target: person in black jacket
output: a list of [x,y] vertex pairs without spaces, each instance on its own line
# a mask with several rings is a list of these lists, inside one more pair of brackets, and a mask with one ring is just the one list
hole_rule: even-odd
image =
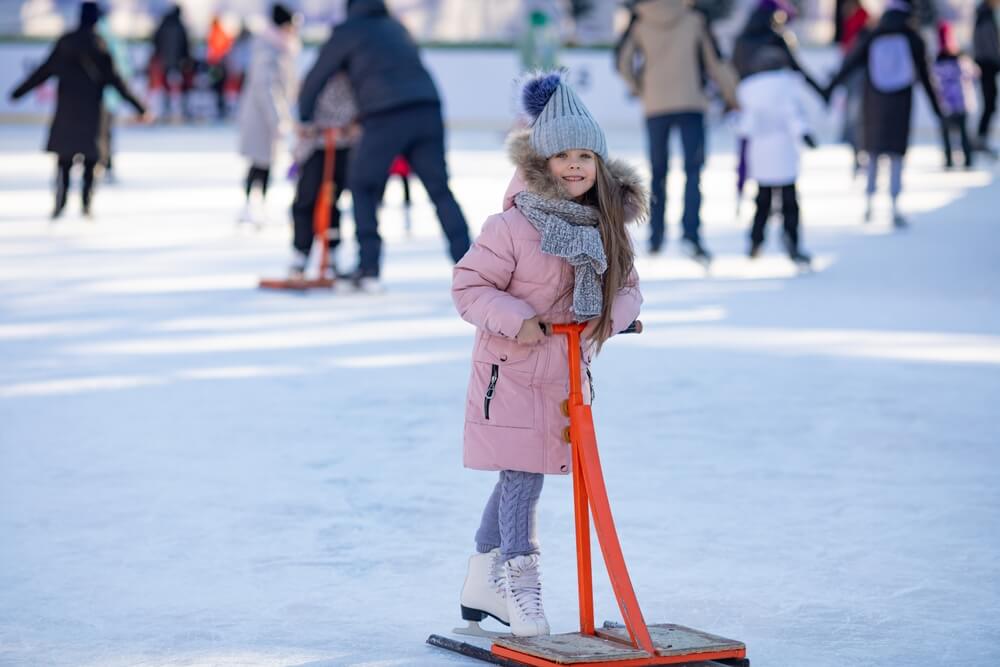
[[312,121],[319,95],[331,77],[342,71],[346,72],[357,104],[362,136],[352,153],[348,186],[352,193],[360,258],[353,284],[367,291],[380,291],[381,239],[378,232],[376,210],[390,165],[397,154],[404,157],[421,180],[436,208],[438,217],[447,239],[451,259],[457,263],[471,245],[466,220],[449,187],[444,152],[444,130],[440,100],[435,85],[420,60],[417,46],[402,24],[389,15],[383,0],[348,0],[346,21],[336,26],[301,86],[299,98],[299,118],[304,124]]
[[53,76],[58,77],[58,86],[56,108],[46,149],[58,156],[58,169],[53,220],[61,214],[65,205],[72,164],[76,156],[82,156],[84,165],[82,195],[83,213],[89,216],[94,180],[94,169],[100,157],[99,139],[104,87],[112,86],[146,119],[146,109],[131,91],[115,67],[105,43],[95,32],[95,26],[101,14],[96,2],[85,2],[81,4],[80,23],[77,29],[60,37],[44,62],[11,92],[11,99],[18,99]]
[[153,57],[162,69],[164,85],[164,118],[170,114],[172,93],[175,89],[179,92],[181,112],[185,119],[191,118],[187,101],[188,79],[192,62],[190,44],[188,34],[182,20],[180,6],[174,5],[167,11],[152,37]]
[[890,194],[892,202],[892,223],[897,228],[908,226],[898,206],[898,198],[902,188],[903,161],[909,142],[913,88],[918,80],[923,85],[935,116],[940,120],[942,115],[934,87],[931,83],[924,42],[911,23],[912,7],[906,0],[891,0],[875,29],[857,43],[823,94],[828,100],[833,89],[842,84],[855,69],[865,66],[866,82],[863,103],[862,147],[869,156],[865,223],[872,219],[872,202],[876,187],[879,155],[888,156],[890,164]]
[[989,138],[991,122],[997,106],[997,77],[1000,72],[1000,31],[994,11],[1000,6],[1000,0],[983,0],[976,9],[973,42],[973,56],[980,70],[980,83],[984,101],[984,105],[977,132],[979,150],[989,151]]

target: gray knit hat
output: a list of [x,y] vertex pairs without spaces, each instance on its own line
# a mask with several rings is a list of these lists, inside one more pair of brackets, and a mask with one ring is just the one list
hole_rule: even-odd
[[608,159],[607,145],[604,133],[572,88],[563,79],[563,71],[530,75],[521,85],[520,98],[522,110],[531,122],[531,146],[540,155],[546,159],[559,152],[571,149],[589,149],[604,160]]

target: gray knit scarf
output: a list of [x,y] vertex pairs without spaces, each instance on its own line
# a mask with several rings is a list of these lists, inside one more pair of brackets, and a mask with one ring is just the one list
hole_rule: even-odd
[[575,321],[580,322],[595,318],[601,314],[603,303],[601,274],[607,270],[607,260],[598,228],[599,214],[595,208],[567,200],[546,198],[530,192],[523,191],[515,195],[514,201],[518,209],[541,234],[541,248],[544,253],[563,258],[574,267],[574,285],[572,309]]

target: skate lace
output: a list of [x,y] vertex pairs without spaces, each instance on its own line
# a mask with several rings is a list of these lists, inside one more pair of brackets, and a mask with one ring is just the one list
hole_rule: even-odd
[[499,553],[495,553],[491,565],[489,576],[490,583],[493,588],[502,598],[506,598],[505,584],[505,580],[503,568],[503,561]]
[[523,615],[528,618],[533,618],[544,615],[541,594],[540,574],[537,566],[527,564],[521,567],[515,566],[511,567],[510,577],[511,581],[511,593],[518,608]]

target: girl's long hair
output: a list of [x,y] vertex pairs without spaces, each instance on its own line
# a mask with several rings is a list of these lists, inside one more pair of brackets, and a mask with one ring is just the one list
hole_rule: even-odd
[[596,167],[595,186],[582,196],[583,203],[596,207],[599,213],[598,229],[602,240],[607,260],[607,268],[602,277],[602,309],[592,340],[600,351],[604,343],[612,334],[612,309],[617,292],[626,286],[634,266],[634,250],[626,226],[624,191],[612,178],[600,157],[595,155]]

